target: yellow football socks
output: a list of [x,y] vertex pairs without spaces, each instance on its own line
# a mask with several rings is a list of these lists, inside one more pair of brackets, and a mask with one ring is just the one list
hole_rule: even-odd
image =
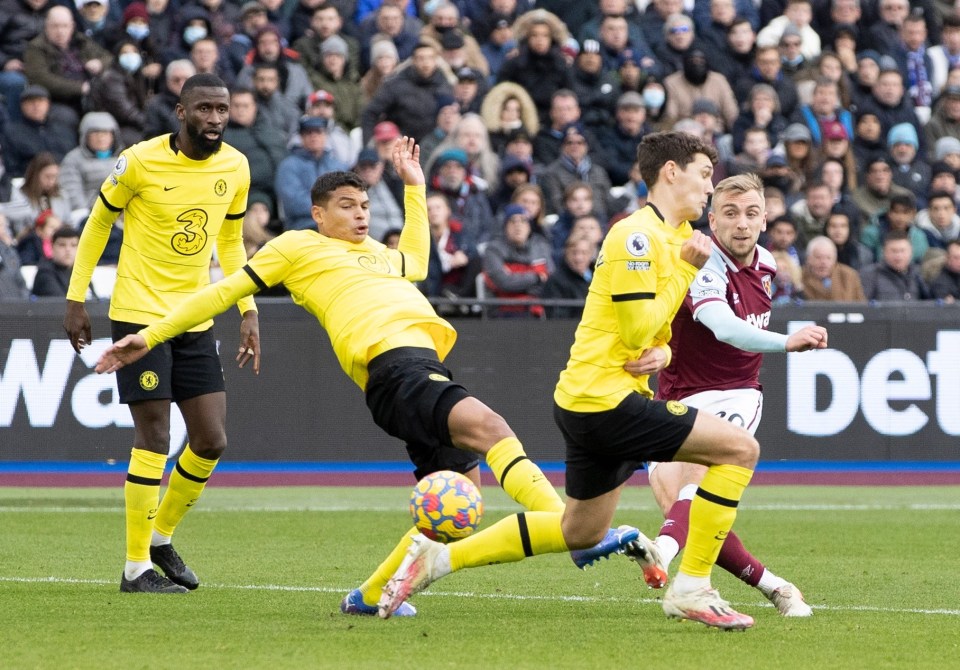
[[527,512],[507,517],[479,533],[473,535],[449,545],[451,571],[490,564],[514,562],[533,555],[566,552],[568,548],[564,540],[561,527],[562,513],[556,512]]
[[201,458],[194,453],[188,443],[184,448],[169,478],[168,485],[159,508],[154,529],[161,535],[168,537],[172,535],[176,527],[190,508],[194,505],[201,494],[218,461]]
[[375,571],[359,588],[363,596],[364,603],[371,606],[376,606],[382,594],[382,589],[400,566],[411,543],[411,537],[419,533],[417,527],[412,527],[402,538],[385,560],[381,563]]
[[750,469],[732,465],[716,465],[710,467],[700,484],[691,504],[689,518],[689,528],[687,542],[679,569],[681,573],[695,577],[708,577],[722,545],[736,518],[738,503],[753,474]]
[[135,448],[131,451],[131,457],[124,489],[126,520],[126,561],[143,563],[150,561],[149,548],[156,517],[158,513],[159,490],[166,460],[166,455]]
[[532,511],[561,512],[564,508],[564,503],[538,466],[527,457],[519,440],[515,437],[509,437],[500,441],[491,448],[486,455],[486,461],[504,491],[525,508]]

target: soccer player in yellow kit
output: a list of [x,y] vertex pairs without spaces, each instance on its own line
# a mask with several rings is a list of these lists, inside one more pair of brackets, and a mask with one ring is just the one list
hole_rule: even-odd
[[[320,176],[311,190],[312,214],[319,230],[290,231],[269,242],[238,272],[188,298],[162,321],[120,341],[102,355],[97,371],[111,371],[140,358],[147,350],[222,311],[242,297],[283,282],[295,302],[315,316],[328,333],[341,367],[364,392],[375,422],[389,434],[404,440],[418,479],[441,468],[462,472],[479,485],[478,454],[482,455],[505,491],[527,509],[560,512],[564,504],[537,466],[526,457],[521,444],[504,419],[457,384],[442,362],[454,344],[457,332],[441,318],[412,282],[426,277],[429,257],[429,229],[426,215],[425,182],[419,163],[419,149],[410,138],[401,138],[393,148],[394,167],[405,183],[405,224],[396,251],[368,237],[369,201],[363,181],[352,172],[335,172]],[[341,611],[347,614],[375,615],[382,589],[404,558],[416,529],[409,530],[374,574],[341,602]],[[640,532],[628,527],[608,532],[599,542],[588,545],[587,561],[619,551]],[[396,614],[410,616],[417,611],[406,603]]]
[[[710,573],[722,543],[735,518],[737,504],[752,475],[760,449],[750,433],[715,416],[675,402],[653,401],[647,374],[635,377],[623,367],[629,360],[670,359],[671,324],[698,269],[710,258],[711,239],[692,229],[689,222],[700,217],[714,188],[711,181],[717,157],[715,149],[697,137],[674,132],[645,135],[638,149],[639,169],[649,188],[648,204],[613,227],[605,238],[570,357],[556,387],[554,417],[566,441],[566,507],[564,512],[528,512],[522,522],[514,515],[454,544],[444,545],[416,535],[403,563],[385,588],[379,614],[387,618],[407,597],[447,574],[465,568],[519,560],[529,556],[589,546],[602,537],[613,516],[625,481],[647,461],[688,461],[709,466],[691,506],[688,542],[679,571],[663,599],[663,611],[672,618],[689,619],[724,629],[743,629],[753,625],[753,618],[734,611],[711,586]],[[641,565],[647,578],[667,579],[657,548],[642,537],[627,553]]]
[[[228,89],[216,75],[200,74],[185,81],[176,110],[181,125],[178,132],[138,143],[121,154],[111,175],[105,181],[82,234],[68,292],[64,327],[76,352],[92,341],[91,324],[83,303],[93,270],[106,245],[112,225],[120,212],[124,212],[124,238],[109,313],[114,341],[161,319],[179,302],[209,284],[209,267],[215,245],[222,268],[229,273],[242,267],[246,259],[241,230],[250,180],[246,156],[221,141],[229,110]],[[174,549],[170,538],[181,519],[196,502],[226,446],[226,403],[224,382],[211,320],[205,320],[117,375],[121,402],[129,404],[136,432],[125,487],[126,527],[126,561],[120,587],[123,592],[184,593],[199,586],[199,580]],[[178,458],[163,499],[159,502],[160,485],[169,447],[170,400],[177,402],[186,424],[189,442]],[[259,326],[253,299],[243,298],[238,305],[242,314],[240,361],[259,353]],[[164,571],[166,578],[153,570],[154,563]]]

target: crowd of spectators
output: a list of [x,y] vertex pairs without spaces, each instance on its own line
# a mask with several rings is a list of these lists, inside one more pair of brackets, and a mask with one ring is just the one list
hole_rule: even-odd
[[[121,150],[143,139],[178,130],[175,108],[182,82],[199,71],[217,73],[231,89],[230,119],[224,139],[249,157],[252,183],[244,231],[249,254],[283,231],[313,227],[308,191],[317,176],[332,170],[355,169],[369,185],[372,236],[390,244],[403,226],[403,187],[389,160],[392,144],[401,134],[417,138],[427,178],[432,271],[421,287],[428,295],[447,298],[518,297],[528,301],[493,311],[503,317],[576,317],[580,308],[536,303],[536,299],[583,299],[605,230],[644,204],[647,191],[635,164],[636,147],[646,133],[670,129],[702,135],[719,150],[715,180],[743,172],[758,172],[766,186],[768,227],[761,240],[778,258],[774,300],[895,301],[960,299],[960,14],[951,0],[92,0],[0,0],[0,300],[36,295],[64,295],[77,234]],[[115,265],[123,239],[120,220],[101,262]]]

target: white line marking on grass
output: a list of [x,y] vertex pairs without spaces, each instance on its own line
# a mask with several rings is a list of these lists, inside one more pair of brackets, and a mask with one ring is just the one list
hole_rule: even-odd
[[[783,512],[804,511],[853,512],[870,511],[960,511],[960,504],[932,504],[912,503],[879,505],[871,504],[775,504],[745,505],[740,506],[741,511]],[[318,513],[341,512],[396,512],[404,506],[309,505],[311,506],[236,506],[222,507],[212,506],[195,508],[192,513],[280,513],[301,512]],[[0,502],[0,513],[123,513],[122,501],[116,507],[62,506],[5,506]],[[657,509],[654,505],[621,504],[617,506],[618,511],[633,511],[648,512]],[[514,512],[521,509],[514,505],[484,505],[486,512]]]
[[[656,598],[631,598],[620,596],[607,596],[603,597],[568,595],[527,595],[504,593],[482,593],[434,590],[420,593],[417,597],[444,597],[501,600],[557,602],[615,602],[660,605],[662,600]],[[279,592],[306,592],[341,595],[349,592],[352,587],[339,588],[268,584],[214,584],[204,583],[204,589],[213,589]],[[864,612],[953,616],[960,616],[960,609],[891,608],[861,605],[834,606],[830,605],[818,605],[812,608],[816,611],[854,612]],[[10,577],[0,576],[0,583],[52,584],[112,586],[118,584],[115,580],[70,578],[53,576],[41,577]],[[736,606],[774,608],[771,603],[741,602],[732,602]]]

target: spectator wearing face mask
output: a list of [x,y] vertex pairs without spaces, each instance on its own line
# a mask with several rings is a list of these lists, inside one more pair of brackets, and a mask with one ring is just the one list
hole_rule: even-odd
[[118,43],[113,61],[102,74],[93,81],[87,104],[91,110],[111,113],[119,126],[120,137],[126,147],[145,139],[146,115],[145,108],[148,99],[156,89],[157,84],[156,80],[145,75],[143,69],[144,61],[143,54],[134,40],[124,39]]
[[142,68],[145,76],[158,80],[162,77],[163,71],[162,60],[164,43],[163,37],[155,34],[152,24],[155,20],[143,2],[137,1],[131,3],[124,9],[121,22],[108,28],[105,34],[105,40],[106,48],[115,54],[121,41],[129,40],[135,43],[142,53],[144,62]]
[[706,55],[701,49],[692,49],[684,55],[682,70],[669,75],[663,81],[667,94],[664,116],[669,120],[674,121],[692,116],[694,102],[701,98],[710,100],[717,105],[725,129],[731,129],[739,113],[739,107],[729,83],[722,75],[709,69]]
[[80,144],[66,155],[61,163],[59,180],[62,193],[73,211],[91,208],[105,179],[110,175],[123,146],[119,138],[119,127],[112,115],[106,112],[88,112],[81,120],[79,129],[80,135]]

